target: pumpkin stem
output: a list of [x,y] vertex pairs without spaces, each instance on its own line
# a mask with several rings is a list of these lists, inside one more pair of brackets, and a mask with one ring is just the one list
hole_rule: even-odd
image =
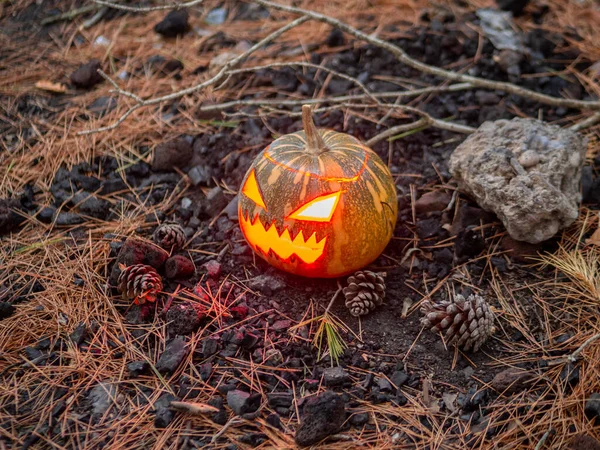
[[307,151],[317,155],[327,151],[328,149],[324,141],[316,127],[313,120],[311,106],[309,105],[302,105],[302,120],[307,142]]

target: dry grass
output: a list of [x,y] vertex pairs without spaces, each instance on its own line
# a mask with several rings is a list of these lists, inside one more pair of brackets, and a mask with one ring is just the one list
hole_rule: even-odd
[[[38,436],[38,448],[180,448],[193,440],[210,438],[223,429],[206,417],[180,415],[164,430],[154,428],[153,404],[163,393],[172,393],[174,382],[183,375],[200,388],[193,401],[205,402],[215,395],[215,388],[203,381],[191,356],[228,312],[223,300],[231,307],[237,297],[225,286],[188,296],[210,310],[213,320],[188,341],[189,356],[172,378],[153,375],[128,380],[126,362],[142,359],[154,363],[165,344],[165,323],[157,318],[153,324],[131,326],[124,321],[122,305],[105,289],[111,242],[150,226],[145,215],[172,208],[185,186],[162,203],[149,208],[138,191],[113,222],[90,221],[76,231],[44,224],[32,216],[20,232],[2,238],[0,249],[0,285],[21,286],[20,295],[30,295],[13,316],[0,322],[0,423],[0,449],[6,440],[22,448],[28,436]],[[580,237],[595,225],[584,210],[581,221],[565,234],[558,252],[542,257],[548,267],[523,287],[493,271],[494,289],[501,312],[501,330],[497,336],[506,355],[497,366],[531,365],[536,376],[530,389],[511,397],[500,396],[487,406],[488,426],[471,427],[469,423],[439,410],[438,404],[446,386],[433,385],[429,393],[407,388],[408,405],[358,403],[351,413],[369,412],[373,429],[354,429],[321,445],[323,449],[367,448],[378,449],[420,448],[442,449],[487,448],[562,448],[576,434],[587,433],[600,439],[600,430],[591,427],[582,410],[586,397],[600,390],[600,341],[593,342],[579,355],[579,383],[569,390],[559,375],[568,362],[541,367],[580,347],[588,338],[600,332],[598,248],[583,245]],[[191,75],[193,68],[209,63],[216,51],[199,51],[206,37],[167,45],[150,30],[164,13],[156,12],[140,15],[126,15],[77,33],[81,20],[62,23],[46,42],[0,35],[0,71],[1,121],[9,124],[5,132],[16,134],[16,144],[0,152],[0,198],[19,192],[30,182],[42,191],[36,198],[49,205],[49,188],[56,170],[103,155],[115,156],[123,168],[140,160],[149,161],[154,144],[185,133],[198,134],[214,130],[213,124],[197,121],[193,112],[206,100],[226,101],[257,92],[242,84],[229,89],[198,94],[180,100],[180,115],[166,120],[157,108],[138,111],[120,127],[108,133],[80,137],[76,132],[109,124],[127,109],[127,100],[120,98],[118,107],[101,119],[83,119],[84,108],[98,96],[110,95],[106,82],[92,92],[68,97],[65,103],[32,87],[39,79],[62,81],[81,63],[93,57],[100,59],[112,76],[124,70],[136,73],[122,84],[142,96],[166,94],[200,80],[206,75]],[[417,22],[423,1],[408,2],[355,0],[326,2],[308,1],[304,4],[390,38],[403,34],[383,32],[384,27],[402,17],[405,26]],[[577,27],[583,41],[567,40],[590,61],[599,59],[600,28],[592,26],[595,12],[588,3],[553,1],[547,28],[560,30],[567,26]],[[293,407],[306,392],[281,377],[281,368],[232,358],[212,374],[221,384],[234,379],[261,393],[265,390],[259,374],[272,374],[298,394]],[[233,423],[212,448],[224,448],[249,431],[261,431],[269,438],[262,448],[296,448],[291,437],[299,421],[293,413],[278,431],[261,419]],[[283,36],[278,45],[258,54],[255,63],[277,60],[280,51],[322,41],[331,30],[322,24],[310,23]],[[88,390],[101,381],[117,385],[116,407],[94,425],[81,420]],[[277,12],[271,20],[213,27],[211,31],[225,31],[236,40],[258,40],[290,18]],[[183,82],[133,70],[155,53],[175,57],[185,62]],[[22,350],[48,337],[52,349],[62,337],[67,344],[53,348],[51,360],[59,359],[60,365],[29,366]],[[48,115],[13,114],[17,103],[30,95]],[[67,338],[81,322],[94,330],[86,346],[76,347]],[[2,19],[30,4],[29,0],[0,3]],[[589,74],[577,74],[590,92],[598,92],[598,79]],[[144,329],[144,339],[157,344],[150,354],[136,337],[136,328]],[[598,127],[590,131],[592,154],[598,151]],[[101,34],[112,42],[108,48],[92,44]],[[367,372],[350,366],[349,370],[355,382]],[[35,280],[43,285],[44,291],[28,294]],[[524,336],[517,343],[509,337],[516,329]],[[196,8],[193,13],[200,18],[211,8]],[[485,433],[493,427],[498,432],[489,440]],[[448,9],[460,13],[461,9],[448,2]],[[556,338],[567,333],[572,336],[565,342]],[[38,137],[28,141],[27,128]],[[479,1],[472,6],[490,5],[491,1]],[[270,342],[265,347],[275,348],[282,342]],[[73,282],[76,277],[84,280],[80,287]],[[105,197],[116,205],[116,197]],[[144,144],[147,153],[137,150]]]

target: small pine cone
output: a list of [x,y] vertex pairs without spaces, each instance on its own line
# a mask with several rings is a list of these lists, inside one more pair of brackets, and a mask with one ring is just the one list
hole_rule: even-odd
[[124,298],[128,300],[134,300],[134,304],[143,304],[147,302],[155,302],[157,294],[163,287],[161,278],[154,268],[150,266],[142,264],[131,265],[126,267],[121,265],[121,272],[118,279],[117,289],[121,292]]
[[348,285],[342,290],[345,297],[345,304],[351,314],[356,317],[367,314],[382,304],[385,296],[385,282],[382,274],[365,270],[363,271],[357,271],[354,275],[349,277],[347,281]]
[[467,299],[458,293],[453,299],[436,304],[426,301],[422,304],[421,311],[424,316],[421,320],[422,324],[433,332],[442,332],[447,345],[455,345],[466,351],[477,351],[487,339],[495,331],[494,324],[495,317],[484,297],[477,295],[470,295]]
[[173,223],[163,223],[157,227],[152,236],[155,242],[166,250],[173,250],[175,251],[181,249],[184,245],[186,241],[185,233],[183,229],[179,224]]

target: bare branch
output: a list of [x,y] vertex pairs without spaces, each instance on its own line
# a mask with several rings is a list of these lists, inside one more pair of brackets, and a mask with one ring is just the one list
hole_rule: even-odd
[[371,147],[380,142],[398,133],[410,131],[424,127],[427,127],[431,125],[427,118],[422,118],[414,122],[407,124],[399,125],[388,129],[374,136],[370,139],[365,142],[365,146]]
[[147,12],[161,10],[176,9],[187,8],[200,4],[205,0],[193,0],[183,3],[175,2],[175,4],[158,6],[152,7],[135,7],[123,5],[102,0],[94,0],[95,3],[114,9],[116,9],[133,12]]
[[115,92],[121,95],[131,98],[135,100],[139,103],[143,103],[145,101],[135,94],[131,93],[132,92],[122,90],[113,79],[108,76],[102,69],[98,69],[97,72],[116,89],[113,89],[115,90],[110,92]]
[[556,360],[549,361],[548,364],[549,366],[553,366],[569,362],[575,363],[584,349],[596,340],[600,338],[600,333],[594,335],[589,338],[578,348],[572,353],[564,356]]
[[73,9],[57,15],[53,15],[45,18],[39,23],[42,25],[46,25],[50,24],[64,20],[71,20],[80,15],[97,10],[101,6],[94,4],[89,5],[85,5],[79,8]]
[[600,101],[587,101],[557,98],[529,90],[507,82],[500,82],[488,80],[443,69],[423,63],[412,58],[401,48],[389,42],[367,34],[336,19],[322,14],[296,7],[279,4],[266,0],[254,0],[259,4],[266,7],[297,14],[301,14],[315,20],[331,25],[359,39],[388,51],[394,55],[397,60],[419,71],[437,76],[445,79],[469,83],[475,86],[488,89],[500,90],[546,104],[555,106],[585,110],[600,110]]
[[[175,92],[171,94],[146,100],[140,101],[123,114],[116,122],[111,125],[95,129],[79,132],[78,135],[86,135],[104,131],[108,131],[116,128],[130,115],[136,110],[143,107],[177,99],[200,90],[217,83],[227,76],[230,69],[235,66],[263,46],[274,40],[287,31],[309,20],[309,18],[303,16],[289,23],[270,34],[241,54],[227,62],[216,75],[201,83],[191,87]],[[121,94],[133,98],[136,95],[128,91],[121,91]]]
[[580,131],[586,128],[588,128],[594,125],[599,122],[600,122],[600,112],[597,112],[585,119],[575,124],[568,128],[574,131]]
[[[301,106],[304,104],[343,104],[350,101],[364,100],[368,97],[363,94],[351,95],[297,100],[269,99],[258,99],[238,100],[215,104],[204,105],[199,108],[199,111],[218,111],[241,106],[279,106],[292,107]],[[448,86],[430,87],[404,91],[395,91],[370,94],[376,98],[397,98],[414,97],[425,94],[440,92],[453,92],[470,89],[472,85],[465,83],[461,83]]]

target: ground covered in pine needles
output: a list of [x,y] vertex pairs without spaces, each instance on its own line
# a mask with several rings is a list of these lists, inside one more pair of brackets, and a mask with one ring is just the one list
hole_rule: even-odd
[[[584,201],[578,221],[550,242],[535,246],[512,242],[497,219],[457,192],[447,168],[447,158],[465,136],[437,128],[416,129],[394,135],[372,146],[389,165],[397,183],[400,212],[392,243],[370,269],[387,274],[385,304],[361,319],[350,316],[340,297],[328,313],[325,332],[321,315],[338,289],[338,280],[308,280],[278,272],[252,254],[238,228],[235,195],[252,158],[276,136],[300,129],[299,105],[284,102],[357,95],[315,115],[319,126],[348,132],[365,141],[414,116],[406,112],[360,107],[361,96],[444,86],[448,83],[400,64],[388,53],[314,20],[292,29],[252,55],[245,65],[269,67],[229,77],[225,82],[174,100],[136,110],[116,128],[85,136],[76,133],[112,125],[136,100],[117,95],[107,80],[68,78],[81,65],[94,59],[119,86],[145,99],[168,94],[206,80],[219,66],[219,55],[240,52],[296,17],[251,3],[206,1],[189,7],[189,30],[168,39],[153,31],[166,11],[130,12],[79,2],[37,2],[17,0],[0,2],[0,360],[0,448],[294,448],[304,405],[316,423],[303,435],[326,428],[318,448],[536,448],[600,448],[600,401],[587,402],[600,388],[600,246],[598,231],[600,126],[585,129],[590,142],[582,186]],[[556,97],[591,100],[600,94],[598,11],[591,2],[533,1],[515,23],[529,51],[517,75],[494,57],[494,47],[481,31],[475,10],[492,2],[304,1],[299,3],[399,45],[419,61],[493,80],[506,81]],[[167,280],[156,304],[138,306],[119,297],[109,282],[116,257],[130,238],[150,239],[155,228],[167,220],[183,225],[187,241],[180,253],[194,262],[196,274],[187,280]],[[402,101],[435,117],[473,127],[498,118],[534,117],[567,127],[592,113],[543,105],[525,98],[472,88],[423,94]],[[476,354],[445,347],[439,336],[421,328],[419,308],[424,299],[439,302],[456,293],[479,293],[489,301],[498,317],[495,334]],[[351,76],[350,80],[318,68],[273,65],[300,60]],[[327,390],[340,395],[320,403],[314,401]],[[175,161],[179,148],[188,148],[191,156]],[[272,102],[257,108],[251,101],[266,98]],[[171,156],[157,164],[157,151]]]

